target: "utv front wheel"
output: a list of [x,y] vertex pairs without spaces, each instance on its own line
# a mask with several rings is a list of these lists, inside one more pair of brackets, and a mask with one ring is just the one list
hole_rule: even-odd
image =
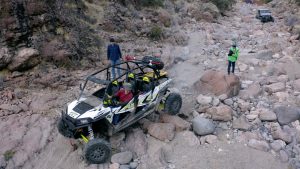
[[73,134],[72,130],[70,130],[66,123],[61,119],[63,118],[60,118],[58,123],[57,126],[59,133],[68,138],[74,138],[74,132]]
[[170,114],[173,115],[174,115],[178,114],[181,108],[182,104],[182,99],[180,95],[176,93],[170,93],[166,99],[165,104],[165,111]]
[[94,140],[90,140],[86,145],[84,151],[87,162],[94,164],[99,164],[107,162],[111,155],[111,149],[110,144],[106,141],[102,139],[92,139]]

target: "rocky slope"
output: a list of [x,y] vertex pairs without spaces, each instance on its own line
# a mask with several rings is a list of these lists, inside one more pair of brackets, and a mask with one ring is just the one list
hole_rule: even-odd
[[[1,130],[0,164],[1,168],[65,168],[137,168],[141,169],[160,168],[253,168],[273,169],[299,168],[299,134],[300,130],[299,117],[299,65],[297,25],[298,20],[290,22],[291,15],[296,18],[297,14],[296,8],[289,11],[287,2],[274,1],[266,7],[270,7],[275,17],[275,23],[262,24],[254,18],[256,10],[260,6],[237,3],[233,10],[213,23],[203,22],[203,16],[197,19],[197,12],[186,1],[177,1],[178,5],[183,5],[173,18],[174,24],[170,30],[180,31],[184,38],[166,37],[161,43],[151,42],[146,38],[135,39],[131,34],[116,33],[126,54],[131,52],[142,54],[160,52],[167,65],[171,76],[174,80],[174,86],[182,95],[184,99],[184,104],[181,114],[175,117],[155,114],[147,119],[142,120],[136,125],[112,137],[110,141],[115,151],[110,163],[101,165],[87,165],[82,157],[83,146],[81,142],[76,142],[77,147],[73,147],[67,139],[58,134],[55,124],[61,110],[66,103],[76,98],[78,90],[78,84],[95,68],[69,71],[47,64],[41,64],[30,71],[24,72],[13,72],[3,71],[5,76],[1,79],[0,104]],[[240,78],[225,76],[226,68],[226,54],[233,38],[237,39],[241,50],[241,55],[238,62],[236,75]],[[111,15],[103,17],[114,17],[125,25],[127,15],[135,15],[123,9],[133,8],[125,5],[114,7],[112,2],[110,7],[125,13],[119,16]],[[156,19],[146,8],[141,19],[146,26],[151,23],[146,21]],[[34,51],[26,49],[18,54],[24,58],[29,53]],[[148,36],[137,28],[136,34],[140,36]],[[204,90],[205,83],[215,84]],[[109,36],[107,32],[100,32],[100,35]],[[184,21],[185,15],[192,17]],[[241,86],[239,93],[237,88],[240,82]],[[157,20],[160,25],[166,22]],[[108,25],[105,21],[101,26]],[[165,27],[166,35],[169,29]],[[115,29],[116,24],[110,27]],[[295,32],[290,33],[291,29]]]

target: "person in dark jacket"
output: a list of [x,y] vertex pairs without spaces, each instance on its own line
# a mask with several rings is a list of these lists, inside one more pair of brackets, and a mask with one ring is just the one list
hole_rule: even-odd
[[107,50],[107,58],[110,62],[112,67],[112,79],[116,79],[115,68],[117,68],[118,74],[119,77],[121,74],[121,69],[120,71],[119,66],[115,66],[115,65],[120,63],[120,61],[122,58],[122,56],[120,48],[118,44],[116,43],[115,42],[114,38],[110,38],[110,43],[112,44],[108,45]]

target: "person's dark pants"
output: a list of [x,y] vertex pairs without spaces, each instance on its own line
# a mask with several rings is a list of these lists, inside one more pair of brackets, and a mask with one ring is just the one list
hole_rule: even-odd
[[235,66],[235,62],[228,61],[228,74],[230,74],[230,69],[232,65],[232,71],[231,71],[234,75]]
[[113,123],[113,125],[117,125],[119,121],[120,117],[120,114],[115,114],[113,117],[112,125]]

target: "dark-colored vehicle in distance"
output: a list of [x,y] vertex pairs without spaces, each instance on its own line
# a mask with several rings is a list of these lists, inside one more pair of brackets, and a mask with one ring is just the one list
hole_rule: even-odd
[[271,14],[271,11],[267,9],[259,9],[257,13],[256,18],[260,20],[260,21],[264,23],[269,22],[274,22],[274,19]]

